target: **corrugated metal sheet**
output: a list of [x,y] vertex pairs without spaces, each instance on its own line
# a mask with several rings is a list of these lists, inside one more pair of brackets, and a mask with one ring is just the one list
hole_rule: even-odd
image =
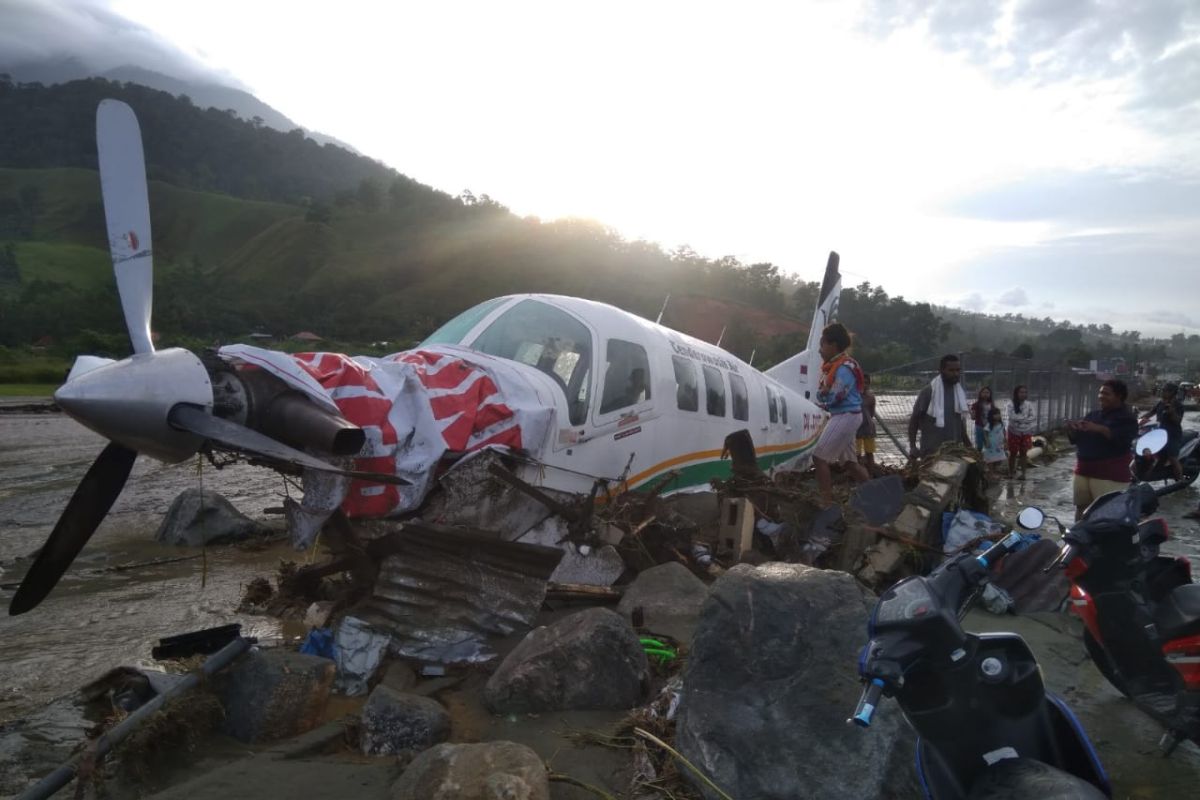
[[391,650],[404,657],[443,663],[479,663],[496,657],[486,639],[530,627],[545,598],[547,580],[564,554],[559,549],[503,541],[494,533],[458,529],[424,523],[408,523],[395,535],[397,553],[384,558],[371,599],[355,614],[392,637]]

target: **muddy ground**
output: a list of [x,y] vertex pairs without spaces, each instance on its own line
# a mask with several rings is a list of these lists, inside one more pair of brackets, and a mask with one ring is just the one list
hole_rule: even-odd
[[[152,536],[167,506],[177,493],[198,483],[221,492],[250,517],[263,518],[264,509],[278,505],[288,489],[278,475],[241,465],[217,471],[206,464],[198,475],[195,462],[170,466],[139,458],[127,488],[95,538],[51,597],[33,612],[17,618],[0,616],[0,724],[27,716],[116,665],[151,665],[150,649],[159,637],[233,621],[241,622],[248,633],[278,643],[301,634],[271,619],[234,613],[243,587],[251,578],[272,573],[281,559],[304,560],[284,543],[255,548],[212,548],[193,560],[115,571],[113,567],[202,552],[156,545]],[[1091,734],[1121,798],[1193,797],[1200,789],[1200,748],[1186,743],[1167,761],[1155,755],[1158,727],[1108,686],[1086,659],[1071,620],[1065,616],[997,617],[975,612],[968,623],[976,630],[1017,630],[1029,640],[1042,662],[1049,687],[1065,696]],[[30,554],[45,539],[80,477],[105,443],[61,414],[0,414],[0,594],[5,606]],[[209,739],[196,751],[182,753],[149,776],[140,793],[167,792],[161,796],[211,798],[279,796],[284,785],[294,784],[296,797],[384,797],[398,767],[347,753],[318,756],[275,748],[249,748],[227,740]],[[506,718],[487,715],[478,697],[484,675],[476,673],[436,695],[451,710],[455,742],[504,738],[530,744],[557,770],[621,795],[626,781],[624,753],[596,747],[578,748],[570,734],[578,730],[607,731],[621,715],[578,713]],[[1037,505],[1069,521],[1071,456],[1031,470],[1027,482],[997,482],[995,515],[1011,519],[1022,505]],[[1174,536],[1165,549],[1200,560],[1200,526],[1180,518],[1200,500],[1196,487],[1164,499],[1162,509]],[[47,746],[47,760],[81,733],[76,725],[63,722],[56,747]],[[596,796],[563,783],[555,783],[553,798],[564,800]],[[334,703],[327,716],[332,722],[356,709],[357,700]],[[1188,427],[1200,427],[1200,415],[1188,414]],[[0,748],[0,777],[6,772],[6,753]]]

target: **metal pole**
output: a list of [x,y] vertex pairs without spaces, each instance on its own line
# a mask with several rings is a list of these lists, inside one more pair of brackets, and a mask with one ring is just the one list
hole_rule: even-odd
[[119,724],[99,737],[93,746],[86,748],[85,753],[71,759],[18,796],[17,800],[44,800],[68,784],[75,776],[84,755],[93,755],[98,761],[128,735],[142,722],[169,702],[200,684],[201,680],[224,668],[249,649],[252,643],[249,639],[239,637],[208,658],[198,671],[190,673],[181,681],[137,709]]

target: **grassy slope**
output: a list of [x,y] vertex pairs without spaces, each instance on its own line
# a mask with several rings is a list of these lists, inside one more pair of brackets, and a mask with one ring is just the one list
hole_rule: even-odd
[[[40,278],[86,288],[111,279],[98,174],[89,170],[64,168],[30,170],[0,169],[0,196],[17,194],[22,186],[32,185],[40,189],[42,209],[37,219],[33,241],[15,241],[24,281]],[[283,204],[242,200],[228,196],[184,190],[154,181],[150,187],[151,221],[157,263],[187,264],[196,256],[206,268],[217,268],[256,235],[284,220],[302,218],[303,209]]]

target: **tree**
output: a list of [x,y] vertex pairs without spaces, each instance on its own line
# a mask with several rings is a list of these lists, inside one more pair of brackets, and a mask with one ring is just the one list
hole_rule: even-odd
[[367,211],[376,211],[382,206],[383,194],[382,189],[378,183],[372,179],[364,178],[360,182],[357,188],[356,197],[358,204]]
[[1034,356],[1034,350],[1032,346],[1029,342],[1022,342],[1012,351],[1011,356],[1023,359],[1032,359]]

